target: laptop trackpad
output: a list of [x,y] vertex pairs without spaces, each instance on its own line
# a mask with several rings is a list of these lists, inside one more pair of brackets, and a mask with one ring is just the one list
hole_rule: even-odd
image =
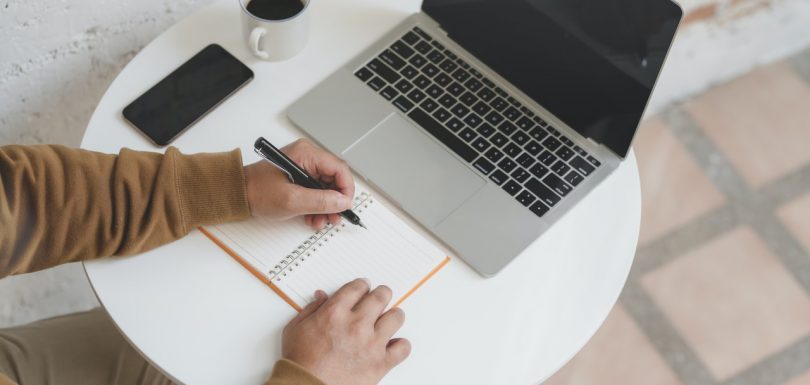
[[427,227],[434,227],[469,197],[486,184],[485,180],[470,169],[427,134],[400,115],[396,113],[390,115],[355,144],[344,151],[343,156],[353,168],[381,189],[414,217]]

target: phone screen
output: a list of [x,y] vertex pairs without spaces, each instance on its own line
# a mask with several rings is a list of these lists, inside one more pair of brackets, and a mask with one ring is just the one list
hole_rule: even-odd
[[245,65],[219,45],[213,44],[206,47],[142,95],[123,110],[124,117],[153,141],[156,145],[165,146],[199,119],[246,83],[253,78],[253,72]]

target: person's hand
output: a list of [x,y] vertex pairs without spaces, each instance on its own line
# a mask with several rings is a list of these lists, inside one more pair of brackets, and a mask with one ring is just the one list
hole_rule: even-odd
[[280,149],[285,154],[314,178],[333,189],[329,190],[308,189],[291,183],[283,172],[265,160],[244,167],[249,205],[253,215],[282,220],[301,215],[306,215],[305,220],[307,224],[317,229],[323,228],[327,223],[338,224],[342,218],[337,214],[351,208],[354,194],[354,182],[351,172],[344,161],[316,146],[308,140],[300,139]]
[[329,385],[373,385],[378,383],[391,369],[405,360],[410,353],[411,347],[409,340],[391,337],[402,327],[405,313],[397,307],[383,313],[393,294],[388,287],[380,286],[370,292],[367,280],[357,279],[345,285],[330,298],[322,290],[315,293],[316,299],[305,307],[284,329],[282,343],[282,356],[300,365]]

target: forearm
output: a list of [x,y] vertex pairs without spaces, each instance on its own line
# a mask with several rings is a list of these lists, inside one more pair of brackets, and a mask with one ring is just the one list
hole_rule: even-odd
[[107,256],[139,253],[178,239],[197,226],[242,219],[250,216],[240,153],[236,150],[228,153],[184,155],[172,147],[164,155],[123,149],[117,156],[55,146],[0,146],[0,273],[0,277],[39,270],[63,263]]

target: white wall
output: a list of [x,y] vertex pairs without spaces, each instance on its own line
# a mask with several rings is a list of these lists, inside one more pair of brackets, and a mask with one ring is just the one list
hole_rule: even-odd
[[[123,66],[148,42],[179,19],[211,0],[0,0],[0,145],[12,143],[59,143],[75,146],[79,144],[89,117],[105,89]],[[810,0],[681,0],[686,13],[704,6],[718,5],[716,15],[708,19],[685,25],[679,33],[650,109],[653,113],[672,101],[684,99],[709,86],[741,74],[760,64],[779,59],[810,45]],[[96,302],[79,266],[75,264],[44,272],[0,280],[0,327],[96,306]]]

